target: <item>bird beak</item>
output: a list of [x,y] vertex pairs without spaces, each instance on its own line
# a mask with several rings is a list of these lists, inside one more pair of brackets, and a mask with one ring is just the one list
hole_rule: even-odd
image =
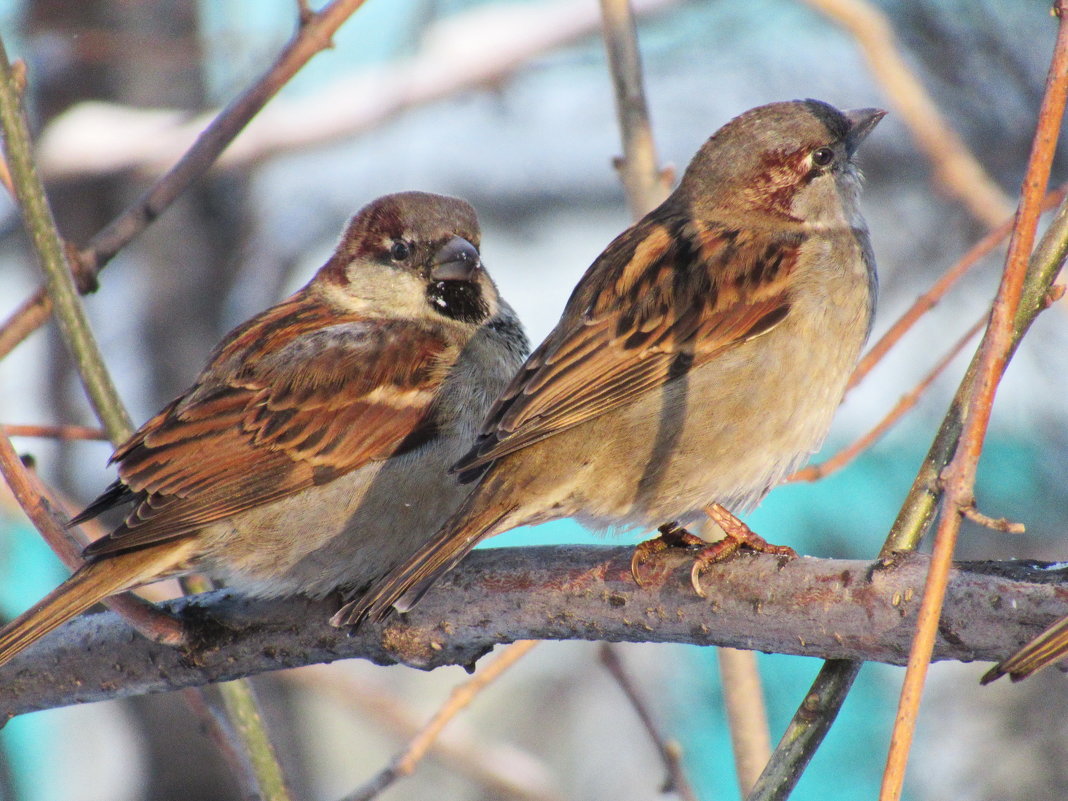
[[864,108],[845,111],[844,115],[851,124],[850,130],[845,138],[846,149],[851,158],[858,147],[887,113],[885,110],[874,108]]
[[459,236],[455,236],[440,248],[434,256],[430,276],[433,281],[470,281],[481,267],[479,252],[470,242]]

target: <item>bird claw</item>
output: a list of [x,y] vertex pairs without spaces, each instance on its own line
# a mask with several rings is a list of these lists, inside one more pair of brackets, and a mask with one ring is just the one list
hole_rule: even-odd
[[700,575],[713,564],[723,561],[743,547],[757,552],[790,558],[796,558],[797,554],[791,547],[771,544],[754,532],[748,526],[719,504],[713,504],[705,508],[705,512],[724,532],[724,538],[707,546],[697,554],[691,572],[691,582],[697,594],[702,598],[706,596],[700,585]]
[[705,508],[705,512],[723,531],[725,536],[712,544],[672,522],[659,527],[659,536],[636,545],[629,568],[637,586],[644,588],[648,584],[640,577],[640,568],[652,555],[673,547],[703,546],[695,555],[690,577],[694,591],[701,598],[708,597],[700,583],[701,575],[712,565],[724,560],[743,547],[759,552],[795,559],[798,554],[790,547],[771,544],[755,533],[744,523],[719,504],[713,504]]
[[640,568],[652,555],[673,547],[684,547],[698,544],[705,545],[705,541],[682,528],[675,521],[658,527],[659,534],[657,537],[641,542],[636,546],[632,555],[630,567],[632,576],[638,586],[644,588],[649,585],[640,577]]

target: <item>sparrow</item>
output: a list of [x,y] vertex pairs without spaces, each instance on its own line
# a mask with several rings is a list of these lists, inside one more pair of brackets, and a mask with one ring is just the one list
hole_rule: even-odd
[[[815,99],[762,105],[731,120],[700,147],[673,193],[658,207],[611,242],[580,279],[556,325],[493,406],[472,449],[452,469],[476,487],[442,529],[334,618],[340,624],[382,619],[393,606],[406,612],[438,576],[453,567],[481,540],[512,528],[570,516],[595,531],[656,526],[669,543],[692,536],[682,528],[708,510],[734,542],[744,542],[748,529],[726,510],[750,510],[769,490],[809,458],[823,441],[872,324],[878,281],[867,227],[859,209],[860,175],[854,160],[857,148],[886,112],[870,108],[843,112]],[[768,545],[755,536],[746,543],[784,554],[790,549]],[[708,556],[715,560],[729,552],[717,544]],[[702,564],[694,563],[696,589]]]
[[480,258],[480,230],[474,209],[461,199],[409,191],[373,200],[351,220],[333,255],[304,288],[227,334],[191,387],[138,430],[113,453],[119,478],[70,523],[74,525],[117,507],[130,509],[116,529],[84,548],[85,564],[55,591],[0,631],[0,664],[48,632],[110,595],[193,570],[206,572],[242,592],[263,598],[299,594],[318,599],[341,587],[356,592],[418,550],[471,490],[448,475],[446,469],[470,447],[493,400],[502,392],[529,350],[516,313],[499,295]]
[[1039,670],[1068,658],[1068,618],[1063,618],[1056,622],[1009,657],[993,667],[981,678],[980,683],[985,685],[1007,674],[1013,682],[1021,681]]

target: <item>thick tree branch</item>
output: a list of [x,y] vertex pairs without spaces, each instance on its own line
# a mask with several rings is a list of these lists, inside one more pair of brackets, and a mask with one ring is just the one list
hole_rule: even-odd
[[[802,558],[786,563],[770,556],[747,554],[716,566],[704,578],[708,599],[698,598],[689,585],[689,555],[668,554],[647,588],[638,588],[629,574],[631,547],[554,547],[478,550],[434,589],[413,613],[365,628],[352,637],[326,623],[337,604],[296,599],[258,603],[219,592],[165,604],[199,635],[190,650],[179,650],[145,641],[111,613],[82,617],[42,640],[0,670],[0,717],[68,704],[162,691],[232,679],[269,670],[356,657],[382,664],[404,663],[426,669],[452,664],[471,665],[495,645],[522,639],[571,639],[718,645],[838,659],[859,659],[901,664],[906,662],[928,558],[914,554],[880,569],[867,562]],[[1054,570],[1014,563],[965,563],[954,568],[934,658],[967,661],[1000,659],[1068,610],[1065,569]]]

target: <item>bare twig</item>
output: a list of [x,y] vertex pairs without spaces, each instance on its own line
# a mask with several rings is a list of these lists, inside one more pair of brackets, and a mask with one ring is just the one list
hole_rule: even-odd
[[182,698],[191,711],[195,715],[214,744],[246,798],[251,799],[257,798],[259,790],[257,781],[246,751],[236,746],[240,740],[221,706],[210,704],[206,693],[201,688],[189,687],[181,690]]
[[746,797],[746,801],[783,801],[788,797],[836,718],[842,703],[862,665],[860,661],[830,660],[825,663],[801,705],[791,721],[766,767]]
[[1021,534],[1025,533],[1025,528],[1024,524],[1012,521],[1005,518],[997,518],[986,515],[973,506],[962,509],[962,513],[964,517],[979,525],[1002,533]]
[[398,780],[412,773],[441,731],[455,716],[472,702],[481,691],[524,656],[538,644],[536,640],[522,640],[510,645],[470,679],[454,689],[448,701],[412,740],[406,748],[393,759],[390,765],[362,786],[344,797],[343,801],[369,801]]
[[0,157],[0,184],[2,184],[12,199],[16,199],[15,189],[9,168],[8,169],[6,158]]
[[817,465],[809,465],[790,476],[786,481],[816,481],[846,466],[865,450],[873,445],[879,439],[918,402],[920,397],[936,379],[960,353],[971,339],[981,330],[986,320],[985,314],[950,349],[935,365],[921,381],[907,393],[903,395],[887,415],[874,427],[850,445],[825,461]]
[[670,192],[671,177],[669,173],[660,169],[644,94],[642,70],[635,23],[629,0],[601,0],[603,31],[623,142],[623,156],[616,162],[625,190],[632,217],[640,218],[661,203]]
[[[1013,215],[987,234],[977,243],[952,267],[943,274],[928,291],[922,294],[865,355],[860,361],[849,382],[849,388],[853,388],[863,380],[871,370],[919,319],[939,302],[953,285],[973,268],[1003,240],[1011,233],[1015,220]],[[1062,186],[1047,194],[1043,201],[1042,210],[1046,211],[1059,205],[1064,199],[1068,187]]]
[[[470,726],[465,727],[462,720],[457,720],[432,744],[430,754],[445,764],[484,786],[492,797],[511,797],[525,801],[561,801],[562,797],[553,785],[548,768],[531,754],[496,738],[477,737]],[[318,696],[326,696],[332,701],[352,708],[373,719],[378,726],[389,729],[398,737],[408,741],[424,727],[424,722],[406,701],[382,683],[362,677],[358,679],[333,668],[311,667],[284,673],[282,679]]]
[[43,288],[37,291],[17,308],[0,327],[0,359],[6,357],[14,348],[42,325],[48,318],[51,313],[52,305]]
[[659,754],[667,773],[661,792],[674,793],[686,801],[696,801],[696,797],[682,768],[681,747],[677,741],[666,739],[662,734],[648,706],[624,668],[616,647],[609,643],[602,643],[599,652],[601,662],[609,673],[613,677],[636,712],[642,724]]
[[77,425],[33,425],[1,424],[0,428],[7,437],[44,438],[66,440],[107,440],[107,433],[101,429]]
[[901,115],[920,148],[932,162],[937,177],[949,192],[958,199],[973,216],[989,227],[997,226],[1012,210],[1013,204],[988,175],[960,137],[946,121],[922,84],[901,56],[891,25],[881,10],[866,0],[805,0],[808,4],[836,22],[852,34],[862,49],[875,77]]
[[930,572],[925,587],[916,627],[916,636],[906,671],[879,801],[896,801],[900,796],[918,710],[937,631],[957,535],[965,509],[974,505],[973,490],[975,476],[996,390],[1016,344],[1015,325],[1021,306],[1043,196],[1048,180],[1068,92],[1068,25],[1064,0],[1059,0],[1055,5],[1059,28],[1023,189],[1016,225],[1010,242],[1004,275],[977,358],[975,389],[966,400],[959,447],[942,474],[944,488],[943,511],[936,536]]
[[736,770],[743,797],[750,792],[767,764],[772,752],[762,684],[753,651],[728,648],[721,648],[717,650],[723,686],[731,688],[731,692],[723,694],[729,723]]
[[[65,528],[43,488],[35,477],[23,464],[6,436],[0,436],[0,471],[22,509],[41,535],[65,565],[73,570],[81,565],[80,551],[83,544],[75,539],[72,532]],[[147,638],[173,646],[184,642],[184,632],[179,622],[134,595],[125,594],[106,599],[106,605],[118,613]]]
[[25,223],[45,277],[49,296],[56,309],[59,328],[78,370],[94,410],[115,443],[125,439],[133,428],[104,364],[90,327],[69,267],[43,187],[34,167],[28,128],[22,108],[17,76],[12,71],[2,40],[0,40],[0,126],[3,130],[4,149]]
[[268,731],[260,710],[260,706],[250,682],[239,680],[218,685],[228,720],[232,723],[238,742],[242,743],[249,758],[259,797],[266,801],[289,801],[290,797],[276,753],[268,735]]

